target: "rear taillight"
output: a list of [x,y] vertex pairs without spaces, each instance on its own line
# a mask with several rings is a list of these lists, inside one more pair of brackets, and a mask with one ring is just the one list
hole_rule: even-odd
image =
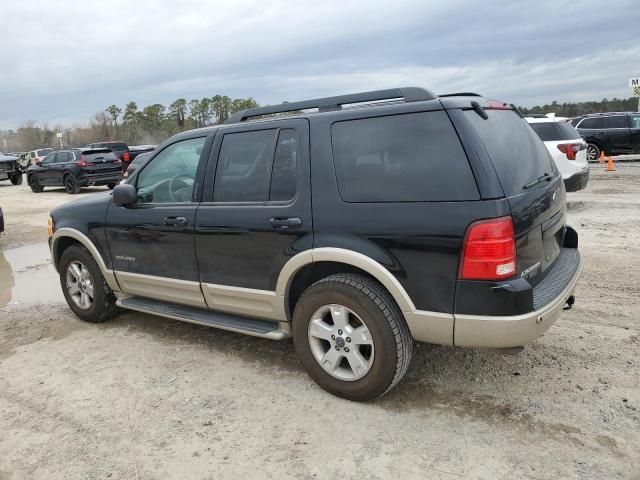
[[125,162],[129,162],[130,156],[129,157],[129,152],[127,152],[125,151],[123,155],[123,161]]
[[76,162],[76,166],[77,165],[81,167],[85,167],[88,166],[95,165],[94,163],[88,162],[84,156],[85,155],[81,155],[80,158],[80,160]]
[[556,148],[566,155],[567,159],[572,160],[576,160],[576,153],[582,149],[583,145],[578,143],[570,143],[566,144],[558,144]]
[[516,254],[513,222],[511,216],[493,219],[481,220],[473,223],[468,227],[465,237],[463,246],[459,272],[459,278],[466,280],[500,280],[511,277],[515,273],[516,265]]

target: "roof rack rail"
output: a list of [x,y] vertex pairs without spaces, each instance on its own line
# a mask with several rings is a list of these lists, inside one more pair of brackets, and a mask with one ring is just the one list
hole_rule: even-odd
[[340,110],[343,105],[397,99],[404,99],[405,103],[429,100],[437,98],[431,91],[417,87],[405,87],[392,89],[373,91],[294,102],[262,107],[253,108],[240,111],[233,114],[228,118],[225,124],[230,124],[242,122],[252,117],[317,108],[319,112],[336,110]]
[[457,93],[442,94],[438,96],[443,97],[463,96],[470,96],[481,97],[482,95],[476,93],[470,92],[455,92]]

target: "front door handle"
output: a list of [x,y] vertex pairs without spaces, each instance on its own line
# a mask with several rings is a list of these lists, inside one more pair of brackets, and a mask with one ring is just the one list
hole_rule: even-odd
[[297,217],[274,217],[269,220],[269,222],[275,229],[284,230],[295,229],[301,227],[302,223],[301,219]]
[[165,217],[164,221],[165,225],[170,226],[174,226],[178,227],[187,226],[188,224],[188,219],[185,217],[179,216],[177,217]]

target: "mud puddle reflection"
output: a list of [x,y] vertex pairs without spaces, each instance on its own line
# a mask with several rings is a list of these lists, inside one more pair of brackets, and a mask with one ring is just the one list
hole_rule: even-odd
[[0,308],[9,305],[31,305],[55,302],[57,303],[64,302],[64,299],[57,274],[51,263],[51,257],[48,244],[44,243],[8,249],[0,250]]

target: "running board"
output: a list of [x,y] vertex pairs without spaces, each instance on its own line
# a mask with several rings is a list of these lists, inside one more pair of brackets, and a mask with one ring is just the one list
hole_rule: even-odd
[[277,340],[291,337],[289,324],[281,322],[252,319],[202,308],[180,305],[163,301],[133,296],[120,298],[115,302],[118,306],[127,309],[196,324],[208,326],[249,335]]

